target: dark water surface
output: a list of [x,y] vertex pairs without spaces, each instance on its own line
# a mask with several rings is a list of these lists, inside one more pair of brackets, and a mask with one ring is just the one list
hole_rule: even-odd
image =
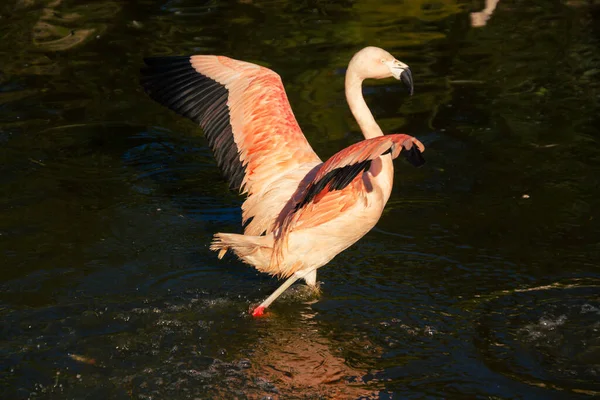
[[[476,27],[484,1],[370,1],[6,0],[0,6],[0,218],[1,289],[0,398],[173,399],[456,398],[581,399],[600,395],[600,16],[598,1],[500,1],[485,26]],[[323,158],[362,138],[343,98],[343,75],[351,55],[365,45],[381,46],[411,66],[416,84],[412,98],[397,81],[368,82],[364,95],[385,132],[409,132],[426,143],[427,166],[417,170],[398,160],[393,195],[377,228],[319,272],[323,295],[312,299],[299,284],[272,307],[269,318],[253,320],[247,310],[277,287],[279,281],[257,273],[230,256],[221,261],[207,247],[214,232],[240,232],[240,197],[227,190],[199,128],[149,100],[137,84],[143,56],[199,53],[223,54],[269,66],[281,74],[297,117],[309,141]]]

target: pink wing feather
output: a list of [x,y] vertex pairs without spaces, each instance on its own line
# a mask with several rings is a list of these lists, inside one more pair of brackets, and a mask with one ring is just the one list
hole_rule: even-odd
[[368,171],[372,161],[388,153],[394,160],[404,149],[409,162],[416,166],[421,166],[424,162],[421,154],[424,150],[424,145],[414,137],[403,134],[391,134],[358,142],[338,152],[321,165],[312,179],[306,186],[302,193],[294,197],[299,199],[286,215],[282,216],[279,227],[276,231],[276,239],[274,255],[271,263],[278,263],[288,234],[294,230],[305,229],[323,224],[335,218],[350,208],[366,195],[368,190],[363,179],[363,173]]
[[[258,217],[250,230],[252,234],[269,231],[278,214],[294,191],[295,187],[274,184],[279,179],[291,171],[314,166],[321,162],[301,131],[292,111],[279,75],[267,68],[222,56],[198,55],[189,57],[159,57],[145,59],[147,66],[142,72],[142,86],[153,99],[196,122],[202,127],[219,166],[230,183],[230,188],[249,194],[244,208],[243,221]],[[280,191],[290,191],[289,195],[285,193],[270,197],[269,204],[262,205],[265,190],[274,186],[281,187]]]
[[[334,191],[343,189],[369,168],[371,161],[385,154],[391,154],[393,159],[397,158],[403,148],[408,151],[418,149],[418,153],[409,153],[414,157],[420,157],[420,153],[424,151],[424,145],[414,137],[403,134],[392,134],[361,141],[342,150],[331,157],[319,168],[311,182],[307,186],[302,198],[297,204],[295,209],[298,210],[311,202],[315,204],[319,203],[325,194]],[[424,161],[412,158],[408,160],[419,167]]]
[[205,131],[218,162],[234,188],[250,194],[260,191],[270,181],[285,171],[296,167],[300,164],[320,161],[301,131],[292,111],[279,75],[267,68],[222,56],[198,55],[189,57],[162,57],[146,59],[147,68],[143,70],[142,84],[150,96],[177,112],[198,122]]

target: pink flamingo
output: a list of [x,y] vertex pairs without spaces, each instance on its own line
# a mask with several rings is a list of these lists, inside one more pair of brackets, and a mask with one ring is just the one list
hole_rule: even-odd
[[403,149],[408,160],[415,166],[423,165],[423,144],[413,137],[402,134],[384,135],[369,109],[362,95],[362,81],[368,78],[381,79],[391,77],[401,80],[413,93],[413,81],[409,67],[378,47],[366,47],[355,54],[349,63],[345,80],[346,100],[366,139],[342,150],[323,163],[308,143],[293,114],[280,77],[268,68],[222,56],[202,55],[179,57],[160,57],[146,59],[141,82],[147,93],[155,100],[198,123],[202,128],[214,153],[218,165],[230,182],[230,187],[248,196],[242,206],[244,234],[216,233],[210,249],[217,252],[220,259],[229,249],[244,262],[254,266],[258,271],[288,279],[252,312],[252,316],[260,316],[271,303],[298,279],[303,278],[310,287],[317,289],[316,270],[361,238],[375,226],[391,193],[393,181],[393,160]]

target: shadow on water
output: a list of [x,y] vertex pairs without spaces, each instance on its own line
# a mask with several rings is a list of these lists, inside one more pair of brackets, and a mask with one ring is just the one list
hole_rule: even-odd
[[[0,183],[1,316],[0,381],[2,398],[383,398],[586,398],[599,395],[600,263],[598,114],[600,65],[597,1],[546,1],[528,4],[503,1],[369,1],[132,1],[13,0],[0,4]],[[343,97],[343,77],[350,55],[366,44],[382,46],[411,66],[416,82],[415,95],[409,98],[396,82],[368,82],[364,95],[385,132],[410,132],[426,143],[428,164],[417,171],[398,161],[394,191],[378,227],[319,272],[322,294],[316,299],[298,284],[262,319],[251,319],[247,311],[277,286],[276,280],[259,274],[229,256],[220,262],[207,248],[214,232],[240,232],[240,197],[227,191],[203,136],[193,124],[150,101],[137,86],[138,72],[143,56],[198,53],[223,54],[269,66],[282,75],[295,114],[311,143],[323,158],[361,138]]]

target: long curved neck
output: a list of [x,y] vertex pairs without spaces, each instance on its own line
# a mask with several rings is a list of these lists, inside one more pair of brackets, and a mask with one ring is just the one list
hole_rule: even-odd
[[[345,90],[346,98],[352,113],[356,120],[365,138],[368,139],[383,136],[383,132],[375,120],[362,95],[362,86],[363,78],[354,71],[353,64],[354,60],[352,60],[347,71],[345,81]],[[381,206],[383,208],[390,196],[393,183],[393,166],[392,159],[390,155],[380,157],[372,162],[369,171],[373,187],[377,187],[381,196],[382,201]]]
[[362,132],[366,139],[383,136],[383,132],[375,120],[362,95],[362,84],[363,80],[359,75],[354,72],[351,64],[347,71],[345,79],[345,92],[347,101],[351,111],[361,129]]

